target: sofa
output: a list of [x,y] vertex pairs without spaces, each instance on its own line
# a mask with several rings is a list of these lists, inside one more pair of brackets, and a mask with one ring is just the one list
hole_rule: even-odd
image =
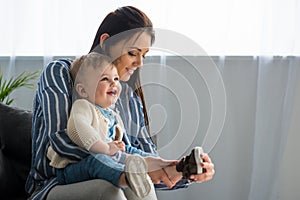
[[31,135],[32,115],[31,111],[29,111],[13,107],[8,106],[0,102],[0,200],[11,200],[26,199],[29,197],[25,191],[25,185],[26,179],[30,169],[31,155]]
[[[8,106],[0,102],[0,200],[23,200],[29,197],[25,190],[25,183],[30,169],[31,163],[31,136],[32,116],[32,112],[30,111],[14,107]],[[64,194],[69,197],[65,199],[70,199],[69,194],[64,191],[61,193],[57,193],[60,197],[60,199],[64,199]],[[91,184],[91,186],[99,184],[93,182],[97,180],[93,180],[85,184]],[[72,194],[77,197],[81,194],[81,192],[77,193],[72,190]],[[109,189],[107,192],[112,193]],[[75,187],[82,186],[83,185],[79,185]],[[118,195],[117,193],[114,195]]]

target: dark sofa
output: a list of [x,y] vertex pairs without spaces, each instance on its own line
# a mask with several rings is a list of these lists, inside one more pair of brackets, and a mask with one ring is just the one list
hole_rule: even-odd
[[30,168],[31,156],[31,135],[32,113],[29,111],[13,107],[10,107],[4,104],[0,103],[0,199],[5,200],[27,199],[27,195],[24,188],[27,176]]

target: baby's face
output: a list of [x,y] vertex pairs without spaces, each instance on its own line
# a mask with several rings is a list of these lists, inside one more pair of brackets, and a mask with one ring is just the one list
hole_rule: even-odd
[[90,82],[94,82],[94,86],[89,87],[91,88],[95,88],[95,84],[97,86],[96,89],[94,89],[90,90],[89,100],[103,108],[106,108],[116,103],[121,91],[121,86],[119,80],[119,76],[116,67],[113,65],[107,66],[104,72],[100,69],[95,69],[95,74],[91,75],[96,78],[97,81],[92,81]]

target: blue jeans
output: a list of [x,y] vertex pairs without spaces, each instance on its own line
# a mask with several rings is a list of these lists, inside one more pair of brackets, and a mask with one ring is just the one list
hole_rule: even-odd
[[90,155],[82,160],[76,163],[69,164],[65,168],[56,170],[56,173],[59,184],[63,185],[68,184],[94,179],[102,179],[107,181],[111,183],[117,187],[119,187],[119,179],[121,175],[124,171],[124,165],[117,162],[113,160],[110,156],[103,154],[96,154],[94,155]]

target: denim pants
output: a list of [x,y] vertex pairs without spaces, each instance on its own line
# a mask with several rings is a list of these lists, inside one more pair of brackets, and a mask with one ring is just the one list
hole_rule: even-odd
[[119,179],[121,175],[124,171],[125,166],[113,160],[112,157],[104,154],[96,154],[94,155],[90,155],[84,159],[76,163],[69,164],[65,168],[61,169],[57,169],[56,173],[59,184],[63,185],[68,184],[94,179],[102,179],[107,181],[111,183],[117,187],[119,187]]

